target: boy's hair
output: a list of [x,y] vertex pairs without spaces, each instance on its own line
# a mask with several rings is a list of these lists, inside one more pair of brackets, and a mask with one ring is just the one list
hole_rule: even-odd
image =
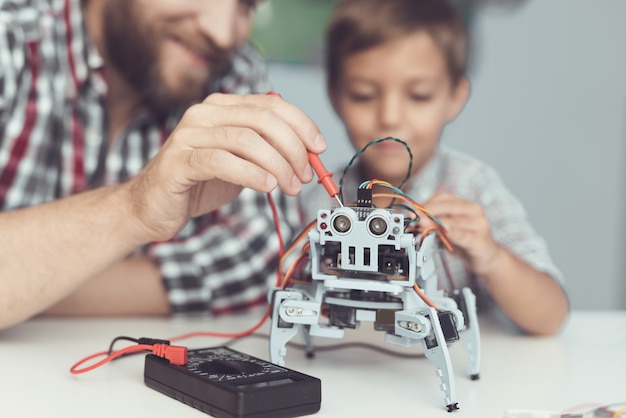
[[445,56],[452,85],[455,86],[466,75],[468,40],[468,34],[461,12],[446,0],[340,0],[328,24],[326,39],[326,66],[327,86],[329,90],[336,87],[343,62],[348,56],[379,45],[399,37],[421,31],[429,34]]

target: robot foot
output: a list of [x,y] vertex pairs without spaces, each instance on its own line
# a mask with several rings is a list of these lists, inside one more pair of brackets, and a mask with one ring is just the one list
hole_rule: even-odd
[[447,404],[447,411],[449,412],[453,412],[460,409],[459,408],[458,403]]

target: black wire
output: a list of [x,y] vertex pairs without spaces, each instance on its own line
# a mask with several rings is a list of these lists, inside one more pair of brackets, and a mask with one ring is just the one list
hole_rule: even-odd
[[345,168],[339,182],[339,197],[342,202],[344,202],[343,195],[343,182],[346,175],[353,163],[366,149],[375,144],[388,140],[398,142],[404,145],[409,155],[409,163],[407,173],[405,177],[402,181],[398,187],[400,190],[404,186],[410,177],[412,169],[413,160],[413,156],[409,146],[406,142],[400,139],[392,137],[386,137],[384,138],[379,138],[370,142],[363,147],[355,153]]
[[138,339],[126,336],[119,336],[115,338],[114,338],[110,344],[108,352],[108,355],[111,355],[113,352],[113,347],[116,342],[119,341],[123,340],[132,342],[137,343],[138,343],[139,340]]
[[408,223],[419,222],[421,218],[420,217],[417,211],[413,208],[407,205],[403,204],[396,204],[388,206],[388,209],[402,209],[407,211],[410,212],[415,215],[415,219],[406,219],[405,217],[405,221],[406,221],[410,222]]
[[452,290],[456,290],[456,287],[447,262],[442,251],[439,251],[439,255],[441,263],[443,267],[444,272]]
[[[113,351],[114,344],[118,341],[123,340],[132,342],[138,344],[152,345],[159,344],[165,344],[169,345],[171,341],[167,340],[146,337],[136,338],[125,336],[119,336],[114,338],[110,344],[108,352],[108,356],[112,354],[114,350]],[[132,352],[130,353],[123,354],[115,358],[125,357],[124,356],[136,354],[137,353]]]

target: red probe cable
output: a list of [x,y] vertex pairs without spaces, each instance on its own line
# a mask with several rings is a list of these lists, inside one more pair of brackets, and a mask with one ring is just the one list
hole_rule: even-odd
[[[332,173],[328,172],[322,162],[318,154],[308,151],[308,160],[312,167],[318,178],[318,183],[322,185],[330,196],[336,199],[340,206],[343,207],[343,204],[339,196],[339,190],[338,188],[332,179]],[[280,94],[272,91],[271,91],[266,94],[283,98]]]

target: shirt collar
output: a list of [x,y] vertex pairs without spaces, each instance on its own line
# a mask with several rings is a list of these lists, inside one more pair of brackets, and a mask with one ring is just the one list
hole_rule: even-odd
[[67,40],[70,41],[70,48],[74,66],[74,74],[76,86],[79,90],[89,79],[92,74],[99,72],[104,69],[104,61],[88,31],[85,17],[81,4],[81,0],[69,0],[66,4],[67,23],[71,38]]

